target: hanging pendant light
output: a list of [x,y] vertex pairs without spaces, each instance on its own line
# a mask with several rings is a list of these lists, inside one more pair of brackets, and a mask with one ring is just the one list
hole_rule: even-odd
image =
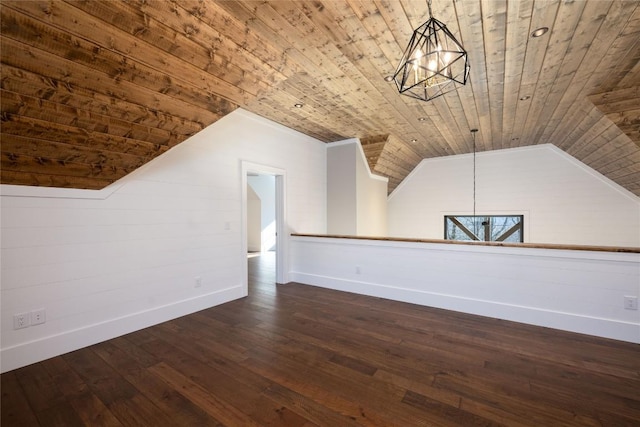
[[469,130],[472,134],[473,140],[473,230],[474,236],[478,236],[478,231],[476,213],[476,134],[478,131],[477,127]]
[[461,85],[466,85],[470,69],[466,51],[444,24],[432,17],[431,0],[427,0],[429,15],[429,20],[414,30],[413,34],[393,78],[400,93],[421,100],[428,101],[457,89]]

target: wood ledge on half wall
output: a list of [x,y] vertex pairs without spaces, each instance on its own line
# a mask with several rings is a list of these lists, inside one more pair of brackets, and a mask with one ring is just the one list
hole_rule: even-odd
[[338,235],[304,234],[292,233],[291,236],[302,237],[329,238],[364,240],[390,241],[397,242],[428,243],[462,245],[493,246],[505,247],[568,250],[592,251],[626,253],[640,253],[640,247],[626,247],[604,246],[581,245],[559,244],[529,243],[488,242],[480,241],[458,241],[439,239],[421,239],[407,238],[364,236]]

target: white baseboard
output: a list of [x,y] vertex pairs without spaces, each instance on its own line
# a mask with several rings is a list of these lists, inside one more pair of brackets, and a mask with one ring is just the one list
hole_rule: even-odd
[[489,317],[584,334],[636,343],[640,343],[640,324],[549,310],[532,307],[505,304],[499,302],[466,298],[453,295],[448,295],[419,290],[395,287],[386,285],[355,281],[326,276],[294,272],[290,272],[290,281],[299,283],[393,300]]
[[163,306],[79,328],[0,350],[0,369],[2,373],[38,362],[129,333],[240,298],[246,296],[242,286],[236,286]]

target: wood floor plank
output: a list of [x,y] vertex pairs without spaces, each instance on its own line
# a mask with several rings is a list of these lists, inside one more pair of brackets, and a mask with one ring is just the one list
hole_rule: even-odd
[[123,373],[123,377],[148,399],[154,402],[163,413],[177,425],[217,426],[221,424],[215,419],[208,416],[206,412],[183,396],[179,391],[168,385],[159,378],[151,373],[149,368],[141,366],[136,359],[130,357],[122,350],[110,342],[106,342],[94,346],[94,352],[102,359],[119,372]]
[[84,349],[69,353],[63,356],[76,373],[83,379],[89,388],[107,407],[112,414],[124,425],[172,425],[171,419],[163,414],[156,404],[148,399],[119,373],[94,353],[92,346]]
[[85,425],[111,427],[122,426],[122,424],[109,410],[100,399],[93,394],[87,385],[62,357],[54,357],[41,363],[50,375],[60,391],[74,409]]
[[640,345],[297,284],[276,285],[273,253],[249,258],[249,296],[7,373],[2,375],[1,421],[3,426],[85,425],[90,426],[180,426],[184,425],[296,427],[412,426],[640,426]]
[[30,407],[26,397],[16,377],[15,371],[11,371],[1,375],[1,380],[0,384],[1,396],[0,425],[6,426],[9,425],[18,427],[25,426],[31,426],[38,425],[37,418]]

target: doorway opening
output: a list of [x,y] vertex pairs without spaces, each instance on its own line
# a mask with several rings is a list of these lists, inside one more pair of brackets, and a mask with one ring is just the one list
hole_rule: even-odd
[[242,244],[243,286],[246,294],[248,294],[248,268],[252,256],[261,258],[251,264],[254,269],[258,263],[263,273],[262,278],[269,277],[269,269],[275,269],[270,276],[275,278],[275,283],[287,283],[287,235],[285,213],[285,174],[283,170],[267,166],[242,161]]

